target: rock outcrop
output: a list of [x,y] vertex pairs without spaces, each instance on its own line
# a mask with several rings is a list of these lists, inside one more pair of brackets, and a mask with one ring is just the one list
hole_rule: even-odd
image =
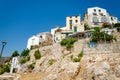
[[[36,63],[35,66],[36,67],[32,70],[33,74],[36,73],[41,73],[39,74],[46,73],[45,77],[44,77],[38,80],[120,80],[120,53],[104,53],[100,54],[96,53],[92,54],[83,54],[85,55],[81,58],[80,62],[73,62],[71,59],[71,55],[73,55],[73,57],[76,57],[83,48],[83,45],[81,41],[79,41],[75,43],[73,49],[71,49],[71,51],[66,50],[65,47],[60,46],[60,44],[56,44],[39,48],[40,51],[42,56],[40,59],[36,60],[35,60],[34,56],[34,52],[38,49],[35,49],[30,52],[31,60],[25,64],[24,65],[26,66],[34,62]],[[23,67],[21,71],[24,70],[25,67]],[[76,45],[78,46],[80,47],[76,47]],[[25,72],[27,72],[26,70]]]
[[[114,53],[109,54],[102,54],[86,55],[84,56],[81,62],[82,63],[80,67],[81,67],[79,71],[79,73],[76,78],[76,80],[120,80],[120,70],[119,72],[120,68],[120,54],[118,53]],[[82,65],[82,64],[83,64],[83,67]]]

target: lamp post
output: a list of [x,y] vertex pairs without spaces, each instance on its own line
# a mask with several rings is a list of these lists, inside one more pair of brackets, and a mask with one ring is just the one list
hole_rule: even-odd
[[2,42],[2,47],[0,55],[0,57],[1,59],[2,55],[4,47],[7,43],[5,40],[3,41]]

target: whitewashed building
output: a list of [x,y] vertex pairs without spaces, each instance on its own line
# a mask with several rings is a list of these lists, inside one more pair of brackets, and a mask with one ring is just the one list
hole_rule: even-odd
[[32,47],[30,46],[39,45],[39,43],[40,41],[38,36],[33,36],[29,38],[28,41],[27,48],[30,49]]
[[28,41],[27,48],[30,49],[31,49],[31,46],[39,46],[39,44],[46,41],[46,42],[49,41],[50,42],[51,41],[52,43],[52,35],[48,32],[42,32],[44,33],[40,33],[36,35],[29,38]]
[[69,16],[67,17],[66,18],[66,26],[61,28],[59,27],[58,27],[51,29],[51,33],[53,36],[53,41],[58,43],[59,42],[63,39],[67,37],[67,36],[72,34],[75,33],[84,31],[84,24],[81,23],[80,16]]
[[118,18],[114,16],[112,16],[106,11],[108,10],[98,7],[91,7],[93,8],[88,8],[85,14],[84,13],[83,22],[89,24],[90,27],[102,26],[103,23],[110,23],[111,24],[118,23]]

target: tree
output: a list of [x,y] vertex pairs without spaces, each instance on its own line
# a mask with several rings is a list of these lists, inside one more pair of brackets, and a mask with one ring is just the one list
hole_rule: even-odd
[[117,31],[120,32],[120,23],[117,23],[112,26],[115,28],[117,28]]
[[14,51],[11,57],[15,57],[20,55],[19,54],[17,50],[15,51]]
[[41,54],[39,50],[37,50],[37,52],[36,50],[34,54],[35,58],[36,59],[40,59],[41,58]]
[[116,28],[119,27],[120,29],[120,23],[116,23],[112,26]]
[[29,52],[30,52],[27,48],[26,50],[24,49],[21,54],[21,56],[29,56]]
[[94,27],[94,31],[99,32],[100,32],[100,27]]
[[100,29],[96,28],[92,34],[91,39],[91,41],[96,42],[103,42],[108,41],[106,42],[111,42],[116,39],[115,38],[113,35],[110,35],[104,32],[100,32]]

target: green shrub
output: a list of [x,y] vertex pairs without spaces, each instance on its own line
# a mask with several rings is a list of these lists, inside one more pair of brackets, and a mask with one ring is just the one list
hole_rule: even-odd
[[40,59],[41,58],[41,54],[39,50],[37,50],[37,52],[36,50],[34,54],[35,58],[36,59]]
[[76,58],[73,58],[73,62],[80,62],[81,57],[80,59],[80,57]]
[[75,41],[76,43],[77,39],[75,38],[69,38],[68,41],[68,43],[73,44],[74,44]]
[[78,55],[78,56],[74,58],[72,54],[71,56],[71,60],[74,62],[79,62],[83,56],[83,52],[81,51]]
[[24,49],[21,54],[21,58],[23,56],[29,56],[29,52],[30,52],[27,48],[26,50]]
[[28,62],[30,60],[30,56],[26,56]]
[[70,56],[71,60],[73,60],[73,55]]
[[111,42],[115,39],[113,35],[110,35],[104,32],[100,32],[100,29],[96,27],[94,32],[92,33],[91,40],[93,42]]
[[32,70],[35,68],[35,64],[33,63],[29,65],[28,68]]
[[64,39],[61,41],[61,45],[67,46],[66,47],[67,49],[71,49],[73,44],[75,44],[73,43],[77,41],[77,39],[75,38],[66,38],[68,39]]
[[3,67],[5,73],[6,72],[10,72],[10,67],[11,67],[10,63],[8,63]]
[[20,55],[19,54],[17,50],[13,52],[11,57],[15,57]]
[[83,57],[83,52],[81,51],[78,56],[79,57]]
[[0,69],[0,75],[4,73],[4,70],[1,66]]
[[19,62],[21,64],[23,64],[30,60],[30,56],[25,56],[21,57],[21,58]]
[[49,65],[50,65],[54,64],[55,60],[52,59],[48,61]]
[[72,48],[72,43],[71,45],[70,43],[66,45],[66,47],[68,50]]
[[23,57],[22,57],[19,62],[21,64],[22,64],[26,63],[26,59]]
[[61,42],[61,45],[65,45],[69,42],[68,41],[67,39],[63,39]]

